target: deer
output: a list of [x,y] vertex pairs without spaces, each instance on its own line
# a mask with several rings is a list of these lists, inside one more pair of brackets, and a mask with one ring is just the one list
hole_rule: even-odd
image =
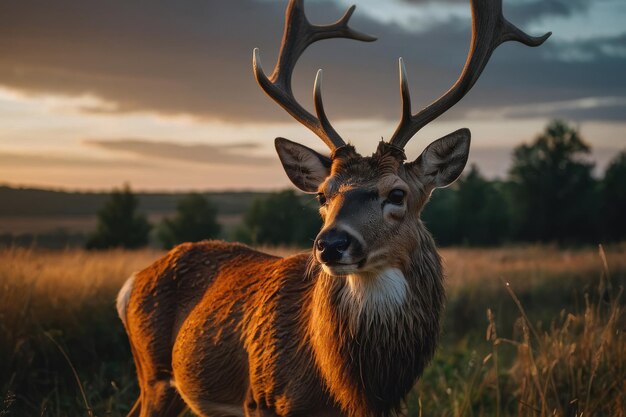
[[477,81],[495,49],[504,42],[516,41],[529,46],[540,46],[552,33],[532,38],[503,17],[501,0],[471,0],[472,20],[471,45],[463,72],[445,95],[413,114],[406,68],[400,57],[399,66],[402,113],[400,123],[389,141],[381,141],[372,156],[362,156],[331,126],[322,101],[322,71],[318,71],[314,86],[314,115],[303,107],[294,97],[291,80],[295,64],[308,46],[323,39],[340,38],[369,42],[377,39],[349,27],[354,5],[335,24],[312,25],[305,16],[303,0],[289,0],[279,57],[273,72],[268,77],[261,66],[259,48],[253,51],[253,71],[262,90],[302,125],[314,132],[330,149],[329,156],[282,137],[274,140],[278,156],[290,181],[304,193],[317,194],[323,225],[310,251],[283,258],[263,253],[242,244],[211,241],[181,244],[145,269],[132,275],[124,284],[117,299],[117,309],[129,339],[141,392],[128,416],[176,416],[188,408],[198,416],[282,416],[391,417],[405,415],[405,398],[435,353],[445,301],[443,264],[433,239],[419,217],[433,190],[449,186],[461,175],[469,156],[470,131],[462,128],[429,144],[417,159],[407,162],[404,147],[417,132],[459,102]]

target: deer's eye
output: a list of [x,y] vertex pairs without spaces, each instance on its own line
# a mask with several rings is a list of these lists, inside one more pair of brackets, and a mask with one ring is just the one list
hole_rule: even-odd
[[393,189],[389,194],[387,198],[387,202],[396,205],[402,205],[406,194],[404,190],[398,189]]
[[326,197],[324,193],[318,193],[317,195],[317,199],[321,207],[325,205],[327,201]]

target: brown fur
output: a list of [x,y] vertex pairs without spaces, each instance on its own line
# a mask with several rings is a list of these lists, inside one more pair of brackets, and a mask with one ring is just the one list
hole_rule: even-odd
[[[434,353],[444,298],[440,260],[432,240],[419,219],[419,211],[426,198],[421,183],[404,170],[402,154],[382,144],[372,157],[363,158],[351,147],[340,148],[333,156],[332,175],[320,188],[331,187],[336,195],[324,214],[326,227],[340,220],[329,213],[340,213],[348,201],[337,198],[346,190],[376,188],[390,176],[405,179],[410,186],[405,219],[390,226],[360,227],[364,239],[373,247],[388,247],[384,262],[402,271],[407,282],[408,294],[397,314],[388,320],[374,311],[363,311],[364,320],[356,321],[342,296],[347,287],[347,278],[325,274],[309,253],[281,259],[259,252],[242,245],[213,241],[180,245],[148,268],[136,274],[125,317],[141,388],[141,397],[131,415],[148,416],[176,415],[186,405],[201,416],[247,415],[252,416],[337,416],[364,417],[393,416],[401,413],[403,400]],[[357,213],[357,219],[371,220],[380,203],[374,202]]]
[[512,39],[534,47],[544,42],[549,34],[534,39],[503,18],[501,0],[472,0],[473,39],[465,68],[454,86],[438,100],[413,115],[406,72],[400,60],[403,119],[389,143],[381,142],[375,155],[363,158],[330,127],[321,98],[321,71],[316,80],[314,92],[316,117],[296,102],[291,86],[291,74],[299,57],[310,44],[323,39],[342,38],[370,41],[375,39],[348,27],[353,7],[337,23],[313,27],[305,17],[303,0],[290,0],[278,62],[271,76],[266,76],[261,67],[258,48],[254,53],[253,64],[256,79],[265,92],[293,116],[321,138],[332,150],[331,159],[283,137],[275,139],[276,148],[287,175],[300,190],[319,193],[324,227],[316,239],[313,253],[279,259],[237,244],[210,242],[182,245],[137,275],[122,289],[117,306],[129,336],[142,394],[129,415],[142,417],[175,415],[187,405],[200,416],[320,416],[383,417],[401,414],[403,400],[433,355],[436,346],[444,298],[442,266],[433,241],[418,217],[434,188],[447,187],[459,177],[468,159],[470,131],[462,128],[430,144],[416,161],[405,163],[404,146],[416,132],[450,108],[472,88],[497,45]]

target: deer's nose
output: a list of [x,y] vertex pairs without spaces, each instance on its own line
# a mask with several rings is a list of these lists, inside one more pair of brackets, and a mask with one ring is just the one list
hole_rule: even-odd
[[350,245],[351,241],[350,235],[347,232],[335,229],[329,229],[329,230],[322,232],[318,237],[316,241],[316,247],[320,260],[324,263],[335,263],[339,261]]

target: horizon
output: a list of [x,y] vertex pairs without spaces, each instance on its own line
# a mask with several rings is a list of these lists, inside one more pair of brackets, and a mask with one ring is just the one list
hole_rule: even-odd
[[[71,193],[109,193],[128,185],[134,194],[172,194],[213,193],[271,193],[289,189],[295,189],[284,174],[276,155],[276,171],[285,177],[285,184],[265,187],[261,186],[257,187],[244,185],[224,188],[207,187],[186,188],[182,183],[180,187],[170,188],[161,188],[157,185],[144,188],[136,187],[131,181],[126,181],[106,187],[79,186],[29,183],[13,183],[0,180],[0,188],[4,187],[12,189],[25,190],[32,190]],[[597,150],[593,148],[587,160],[594,164],[594,168],[592,172],[594,179],[598,180],[603,177],[606,169],[613,158],[621,151],[608,148]],[[489,181],[508,181],[508,168],[511,160],[500,160],[496,162],[507,166],[507,170],[498,175],[485,173],[484,166],[477,162],[470,151],[470,158],[461,176],[462,178],[472,166],[476,166],[480,174]],[[512,153],[512,149],[504,148],[495,148],[484,150],[487,154],[494,152],[502,153],[507,152]],[[599,154],[600,158],[596,158]]]

